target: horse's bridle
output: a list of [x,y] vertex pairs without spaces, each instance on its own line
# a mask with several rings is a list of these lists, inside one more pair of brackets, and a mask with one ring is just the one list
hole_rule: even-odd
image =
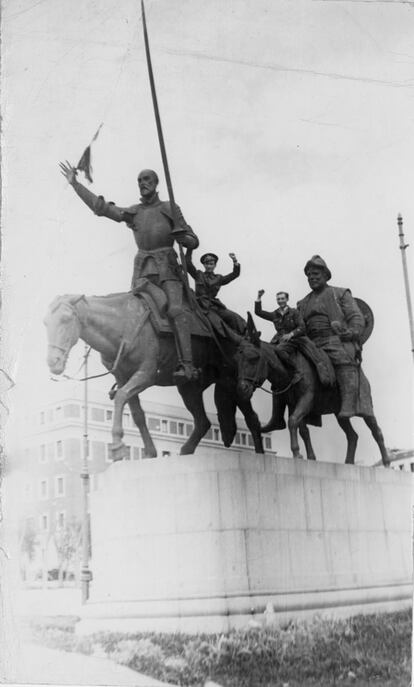
[[[262,384],[259,380],[263,372],[263,367],[265,366],[266,362],[265,358],[263,354],[259,354],[259,362],[256,369],[255,375],[251,377],[243,376],[243,380],[252,384],[255,390],[259,389],[267,393],[274,395],[278,395],[283,394],[289,390],[293,383],[292,381],[283,389],[279,390],[273,389],[270,391],[263,388]],[[266,378],[266,374],[264,372],[264,378]]]
[[[80,300],[85,299],[85,297],[82,293],[76,300],[72,302],[66,301],[61,301],[53,308],[52,313],[63,303],[71,308],[77,320],[80,328],[82,323],[78,312],[75,306]],[[55,343],[49,342],[47,347],[56,349],[62,352],[66,359],[69,353],[71,347],[70,345],[66,348]]]

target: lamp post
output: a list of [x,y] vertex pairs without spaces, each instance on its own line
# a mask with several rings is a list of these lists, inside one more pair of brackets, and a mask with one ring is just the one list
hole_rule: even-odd
[[404,280],[406,295],[411,340],[411,349],[414,359],[414,327],[412,306],[409,281],[407,264],[405,252],[409,245],[405,243],[403,229],[403,219],[401,214],[399,214],[397,220],[399,231],[399,237],[400,243],[399,247],[401,252]]
[[89,586],[92,578],[92,574],[89,568],[90,525],[89,518],[89,499],[90,479],[88,461],[88,383],[87,379],[88,375],[88,357],[91,349],[85,343],[84,366],[85,377],[84,386],[84,424],[83,441],[82,466],[80,475],[82,482],[83,514],[82,523],[82,551],[81,574],[81,582],[82,604],[86,603],[89,597]]

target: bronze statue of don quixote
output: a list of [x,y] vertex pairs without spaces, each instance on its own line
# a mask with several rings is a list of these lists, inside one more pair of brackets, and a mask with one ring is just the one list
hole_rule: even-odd
[[[255,314],[274,323],[277,332],[270,343],[262,342],[250,314],[246,321],[237,313],[231,311],[216,297],[222,286],[239,277],[241,268],[235,254],[231,253],[232,271],[224,275],[216,273],[217,255],[206,251],[201,257],[202,269],[196,269],[192,256],[200,245],[199,239],[175,202],[154,81],[143,1],[141,7],[149,81],[168,197],[168,202],[158,197],[158,174],[145,168],[138,174],[139,202],[127,207],[121,207],[95,194],[78,181],[78,173],[83,171],[90,182],[90,145],[75,168],[68,162],[60,163],[61,172],[79,197],[95,214],[126,225],[132,230],[138,250],[134,260],[132,283],[128,292],[97,297],[80,294],[58,296],[51,303],[45,321],[48,338],[48,367],[54,375],[63,374],[70,351],[79,339],[101,354],[102,364],[117,381],[110,393],[114,403],[112,434],[112,460],[122,460],[126,454],[122,421],[124,406],[128,404],[134,421],[141,434],[146,456],[155,457],[157,451],[147,426],[139,396],[147,387],[176,385],[186,407],[193,417],[194,428],[181,448],[180,454],[192,454],[210,427],[203,403],[203,391],[214,383],[214,398],[224,446],[230,447],[236,434],[235,410],[240,409],[251,433],[255,452],[263,453],[262,432],[284,429],[286,408],[293,456],[301,459],[298,441],[298,431],[304,442],[308,459],[315,459],[308,428],[308,424],[321,425],[321,415],[334,414],[347,439],[346,463],[353,463],[358,437],[349,420],[355,415],[363,418],[379,448],[384,466],[390,463],[382,434],[374,414],[369,384],[361,368],[362,346],[373,329],[373,314],[364,301],[354,298],[349,289],[328,285],[332,274],[322,257],[314,255],[304,267],[311,291],[293,309],[289,306],[287,292],[278,292],[278,309],[269,313],[261,308],[262,289],[255,303]],[[272,418],[263,427],[251,404],[252,393],[266,381],[270,382],[273,401]],[[189,275],[194,279],[194,288],[190,288]]]

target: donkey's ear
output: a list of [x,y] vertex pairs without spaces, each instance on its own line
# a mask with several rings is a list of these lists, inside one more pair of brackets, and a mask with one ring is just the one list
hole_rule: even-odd
[[256,346],[260,345],[260,340],[261,332],[257,330],[252,316],[249,311],[247,314],[247,328],[246,333],[249,340]]
[[252,316],[250,312],[247,312],[247,331],[249,335],[254,334],[257,332],[255,324]]

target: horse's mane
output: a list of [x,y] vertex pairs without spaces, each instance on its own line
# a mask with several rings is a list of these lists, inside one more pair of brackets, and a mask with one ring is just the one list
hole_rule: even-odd
[[66,302],[70,305],[73,305],[77,302],[81,300],[85,300],[86,302],[90,299],[107,300],[105,299],[122,300],[129,296],[133,296],[132,292],[118,292],[98,296],[94,295],[90,296],[85,296],[85,294],[65,294],[56,296],[51,303],[49,307],[49,311],[52,312],[62,303]]

